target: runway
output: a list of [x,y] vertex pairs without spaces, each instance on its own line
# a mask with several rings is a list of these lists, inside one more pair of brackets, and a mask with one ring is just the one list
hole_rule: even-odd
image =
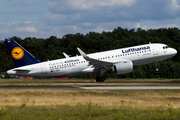
[[79,89],[84,90],[151,90],[166,89],[180,89],[180,86],[0,86],[0,89],[67,89],[71,90],[76,89],[77,91],[77,89],[81,90]]

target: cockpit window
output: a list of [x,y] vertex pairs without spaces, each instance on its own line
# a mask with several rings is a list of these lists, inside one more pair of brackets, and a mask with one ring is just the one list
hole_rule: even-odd
[[163,49],[165,49],[170,48],[168,46],[164,46]]

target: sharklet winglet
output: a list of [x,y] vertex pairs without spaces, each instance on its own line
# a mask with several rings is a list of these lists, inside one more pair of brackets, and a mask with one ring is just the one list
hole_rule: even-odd
[[77,48],[77,49],[81,55],[82,56],[85,58],[85,57],[89,57],[79,48]]

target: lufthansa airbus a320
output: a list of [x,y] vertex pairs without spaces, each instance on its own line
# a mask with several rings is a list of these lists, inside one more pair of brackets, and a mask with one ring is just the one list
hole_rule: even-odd
[[125,48],[112,50],[108,51],[100,52],[89,54],[84,53],[80,48],[77,48],[77,49],[81,55],[80,56],[70,57],[67,54],[63,53],[64,54],[66,58],[49,61],[42,62],[36,59],[36,58],[23,48],[23,47],[13,40],[6,40],[5,43],[16,67],[16,68],[6,71],[10,75],[22,76],[41,77],[68,77],[83,74],[100,73],[101,76],[98,76],[95,78],[97,82],[104,82],[105,78],[103,76],[104,73],[107,72],[111,74],[122,74],[129,73],[133,71],[133,66],[134,66],[151,63],[155,63],[156,70],[158,71],[156,64],[156,62],[164,60],[172,57],[176,55],[177,51],[173,48],[171,48],[164,44],[158,43],[153,43]]

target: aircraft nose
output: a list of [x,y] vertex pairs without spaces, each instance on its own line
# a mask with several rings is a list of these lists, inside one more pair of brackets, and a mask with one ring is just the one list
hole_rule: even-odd
[[173,48],[171,50],[171,54],[176,55],[177,54],[177,50]]

